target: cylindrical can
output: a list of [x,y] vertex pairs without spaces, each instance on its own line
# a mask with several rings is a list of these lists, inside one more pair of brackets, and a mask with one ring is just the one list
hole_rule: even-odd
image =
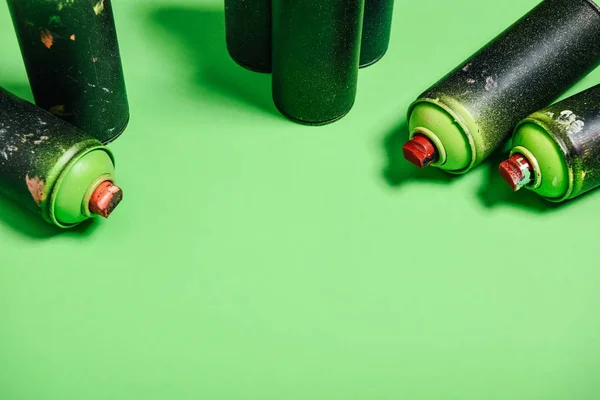
[[559,202],[574,198],[600,186],[600,84],[588,90],[564,100],[531,115],[519,123],[513,136],[510,159],[502,163],[500,167],[501,174],[516,191],[523,187],[531,190],[550,201]]
[[545,0],[474,55],[420,96],[411,106],[408,113],[411,141],[404,146],[405,158],[422,168],[430,164],[453,173],[464,173],[477,166],[508,139],[516,123],[530,114],[548,105],[600,63],[600,8],[591,0]]
[[273,99],[278,109],[287,117],[297,122],[312,125],[322,125],[338,120],[348,113],[354,103],[356,97],[364,5],[364,0],[306,0],[302,1],[290,0],[273,0]]
[[363,29],[361,46],[360,67],[363,68],[372,65],[381,59],[387,51],[389,45],[391,33],[393,12],[394,0],[365,0],[365,6],[363,24]]
[[129,121],[129,109],[112,8],[110,0],[61,1],[35,0],[7,0],[36,104],[42,108],[67,121],[106,144],[121,134]]
[[35,212],[48,222],[63,228],[71,227],[97,214],[107,217],[122,199],[122,191],[114,185],[115,176],[113,155],[101,142],[40,108],[5,91],[0,88],[0,193]]
[[225,20],[227,49],[233,60],[244,68],[258,72],[271,73],[271,0],[225,0]]

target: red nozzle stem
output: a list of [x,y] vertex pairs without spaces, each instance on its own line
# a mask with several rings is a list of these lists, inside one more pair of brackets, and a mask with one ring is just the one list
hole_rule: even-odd
[[107,219],[109,216],[121,201],[123,197],[123,193],[120,188],[109,181],[105,181],[98,186],[92,195],[89,204],[89,208],[91,212],[99,215]]
[[501,163],[499,167],[500,174],[503,178],[511,187],[515,192],[528,185],[533,181],[533,167],[527,158],[521,154],[516,153],[509,159]]
[[423,168],[427,167],[439,159],[439,154],[434,144],[426,135],[416,134],[412,139],[403,146],[403,153],[405,158],[410,162],[419,168]]

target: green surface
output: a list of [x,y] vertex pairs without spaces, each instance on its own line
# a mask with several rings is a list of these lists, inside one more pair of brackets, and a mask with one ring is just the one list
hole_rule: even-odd
[[[132,111],[131,125],[112,147],[117,161],[117,179],[126,197],[109,221],[97,221],[66,232],[49,227],[5,200],[0,200],[0,396],[2,400],[304,399],[413,399],[597,399],[600,392],[600,272],[597,249],[600,225],[594,222],[600,202],[600,191],[560,206],[549,204],[527,190],[513,195],[497,173],[497,157],[466,175],[454,177],[432,168],[420,172],[403,161],[401,147],[407,137],[406,110],[417,95],[535,5],[533,0],[478,1],[398,1],[390,50],[381,62],[360,72],[358,97],[352,112],[338,123],[319,128],[297,126],[277,114],[270,97],[270,77],[243,70],[226,56],[221,2],[200,0],[151,2],[121,0],[114,3]],[[31,99],[6,6],[0,5],[0,84]],[[570,93],[599,82],[598,70]]]

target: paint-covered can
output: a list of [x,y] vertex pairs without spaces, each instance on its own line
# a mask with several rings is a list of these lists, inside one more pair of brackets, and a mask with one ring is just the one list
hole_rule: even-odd
[[0,193],[38,214],[49,223],[65,228],[71,227],[96,215],[108,216],[122,199],[122,191],[114,184],[115,180],[114,159],[112,153],[96,139],[40,108],[5,91],[0,88]]
[[551,201],[558,202],[574,198],[600,186],[600,84],[581,93],[566,99],[531,115],[519,123],[513,136],[510,158],[500,165],[500,173],[515,191],[524,187]]
[[506,142],[518,122],[533,112],[547,106],[600,63],[600,7],[592,0],[545,0],[479,51],[425,92],[412,104],[408,112],[410,140],[404,147],[405,158],[420,167],[432,165],[453,173],[464,173],[475,167]]
[[69,122],[106,144],[120,135],[127,125],[129,118],[129,109],[112,7],[110,0],[7,0],[36,104]]
[[233,60],[243,67],[253,71],[266,73],[271,72],[271,0],[225,0],[225,20],[227,49]]
[[360,67],[363,68],[372,65],[381,59],[387,51],[389,44],[391,35],[394,0],[365,0],[365,4],[360,61]]
[[338,120],[349,112],[353,105],[356,97],[364,5],[364,0],[332,0],[328,1],[314,0],[299,1],[293,0],[273,0],[273,100],[280,111],[290,119],[300,123],[312,125],[322,125]]

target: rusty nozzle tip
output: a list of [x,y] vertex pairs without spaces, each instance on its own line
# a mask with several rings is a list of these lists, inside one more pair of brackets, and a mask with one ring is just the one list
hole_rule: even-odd
[[107,219],[109,216],[121,201],[123,197],[123,193],[120,188],[109,181],[105,181],[96,188],[91,197],[89,204],[89,208],[91,212],[99,215]]
[[533,169],[529,161],[521,154],[517,153],[510,158],[501,163],[499,167],[499,171],[502,177],[511,187],[515,192],[532,182],[532,171]]
[[414,137],[403,146],[403,153],[405,158],[410,162],[419,168],[423,168],[427,167],[438,160],[439,156],[438,152],[433,142],[426,136],[417,133]]

